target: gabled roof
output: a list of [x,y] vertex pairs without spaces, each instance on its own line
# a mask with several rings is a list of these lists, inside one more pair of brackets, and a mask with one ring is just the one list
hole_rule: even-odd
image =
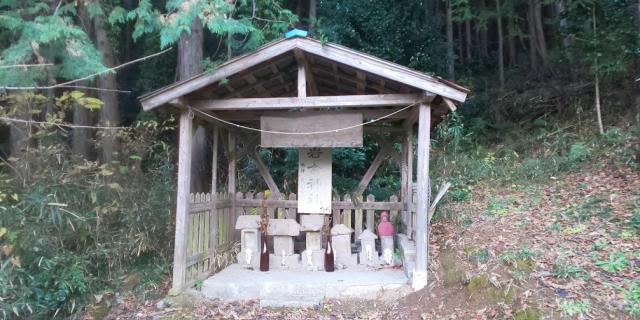
[[[444,97],[457,102],[463,102],[470,90],[452,82],[422,73],[400,65],[333,43],[325,43],[309,38],[294,37],[275,41],[267,44],[250,53],[232,59],[218,66],[213,73],[203,73],[186,80],[175,83],[140,97],[144,110],[149,110],[178,98],[189,95],[208,87],[219,91],[204,94],[210,96],[222,92],[228,92],[230,97],[239,97],[233,86],[223,88],[228,82],[257,86],[261,96],[273,96],[260,82],[256,82],[256,76],[246,71],[271,62],[270,69],[275,73],[263,74],[264,79],[279,77],[280,84],[288,89],[274,94],[280,96],[286,96],[290,94],[286,81],[295,79],[295,72],[286,66],[287,56],[299,58],[300,52],[317,60],[311,72],[321,77],[325,71],[320,67],[324,63],[330,63],[333,67],[333,74],[322,79],[323,83],[336,81],[335,85],[322,87],[325,93],[319,91],[319,95],[327,95],[341,87],[358,86],[358,94],[372,93],[383,93],[387,90],[403,92],[427,92]],[[373,79],[380,79],[378,84]],[[281,72],[285,75],[275,75]]]

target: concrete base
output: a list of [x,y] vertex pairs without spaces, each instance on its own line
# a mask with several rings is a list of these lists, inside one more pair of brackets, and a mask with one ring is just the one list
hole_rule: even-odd
[[216,274],[203,282],[202,293],[206,298],[234,301],[259,299],[262,306],[284,306],[293,307],[321,305],[325,299],[377,299],[388,300],[397,299],[412,292],[408,279],[401,270],[391,269],[371,271],[365,266],[358,266],[333,272],[310,272],[302,270],[276,270],[265,272],[246,270],[236,263]]

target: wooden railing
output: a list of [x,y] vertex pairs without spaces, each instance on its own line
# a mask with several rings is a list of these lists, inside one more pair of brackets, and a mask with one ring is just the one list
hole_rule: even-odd
[[[239,215],[258,215],[266,208],[270,217],[275,218],[287,218],[299,220],[297,209],[298,205],[296,194],[282,195],[272,195],[265,199],[264,193],[238,192],[233,199],[226,193],[217,193],[214,200],[210,193],[197,193],[191,195],[188,223],[188,239],[186,279],[188,283],[208,277],[211,272],[215,249],[239,240],[239,231],[235,230],[235,223]],[[411,226],[415,225],[414,205],[402,203],[395,195],[382,201],[377,201],[373,195],[369,195],[363,200],[359,198],[354,199],[348,194],[341,197],[335,197],[332,202],[332,216],[334,223],[342,223],[354,229],[354,242],[364,229],[374,230],[376,218],[380,211],[389,211],[392,221],[396,220],[399,214],[406,231],[412,230]]]

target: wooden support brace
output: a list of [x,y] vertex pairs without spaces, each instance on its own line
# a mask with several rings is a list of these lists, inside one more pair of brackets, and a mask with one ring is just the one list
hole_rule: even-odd
[[365,173],[358,186],[355,193],[356,195],[361,196],[370,182],[384,159],[391,151],[387,145],[382,145],[382,146],[378,153],[374,159],[370,166]]
[[[313,97],[318,95],[318,90],[309,64],[304,52],[298,49],[294,49],[294,53],[296,60],[298,64],[298,97],[306,97],[306,86],[308,83],[310,93]],[[301,71],[305,80],[304,83],[304,95],[301,95],[300,88],[301,90],[301,85],[300,81],[301,77]]]
[[249,153],[251,158],[255,160],[259,171],[264,180],[271,192],[273,196],[277,196],[281,194],[273,178],[270,173],[268,168],[265,164],[261,156],[258,148],[253,147],[253,152]]

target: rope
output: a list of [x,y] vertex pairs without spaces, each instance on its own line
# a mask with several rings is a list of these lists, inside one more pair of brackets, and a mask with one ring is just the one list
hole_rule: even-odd
[[27,120],[0,116],[0,120],[3,120],[13,122],[32,124],[37,124],[54,126],[70,128],[75,128],[98,129],[103,129],[112,130],[116,129],[117,130],[126,129],[129,127],[105,126],[97,126],[79,125],[75,125],[64,123],[47,122],[41,121]]
[[350,126],[336,129],[318,131],[306,132],[287,132],[264,130],[256,128],[246,126],[231,122],[214,116],[197,109],[189,108],[189,112],[191,113],[195,112],[209,118],[226,124],[238,128],[256,132],[273,134],[290,135],[309,135],[320,134],[335,133],[343,131],[349,130],[360,127],[377,122],[381,120],[385,119],[410,108],[421,102],[417,101],[405,107],[385,115],[360,124]]
[[[400,109],[369,121],[359,124],[336,129],[307,132],[286,132],[266,130],[245,126],[219,118],[194,108],[189,108],[189,115],[192,119],[194,116],[194,112],[212,119],[234,127],[251,131],[270,134],[293,135],[309,135],[335,133],[360,127],[383,120],[408,109],[421,102],[418,101]],[[119,130],[126,129],[129,127],[105,126],[99,126],[79,125],[64,123],[47,122],[43,121],[27,120],[0,116],[0,120],[2,120],[21,123],[46,125],[70,128],[102,129],[107,130]]]
[[74,83],[92,78],[105,73],[114,71],[135,63],[147,60],[154,57],[161,55],[173,49],[171,47],[162,51],[149,55],[121,64],[117,66],[100,71],[83,77],[58,84],[53,85],[49,86],[42,86],[20,87],[16,87],[6,86],[0,87],[0,89],[11,90],[29,90],[48,89],[52,89],[67,86]]

